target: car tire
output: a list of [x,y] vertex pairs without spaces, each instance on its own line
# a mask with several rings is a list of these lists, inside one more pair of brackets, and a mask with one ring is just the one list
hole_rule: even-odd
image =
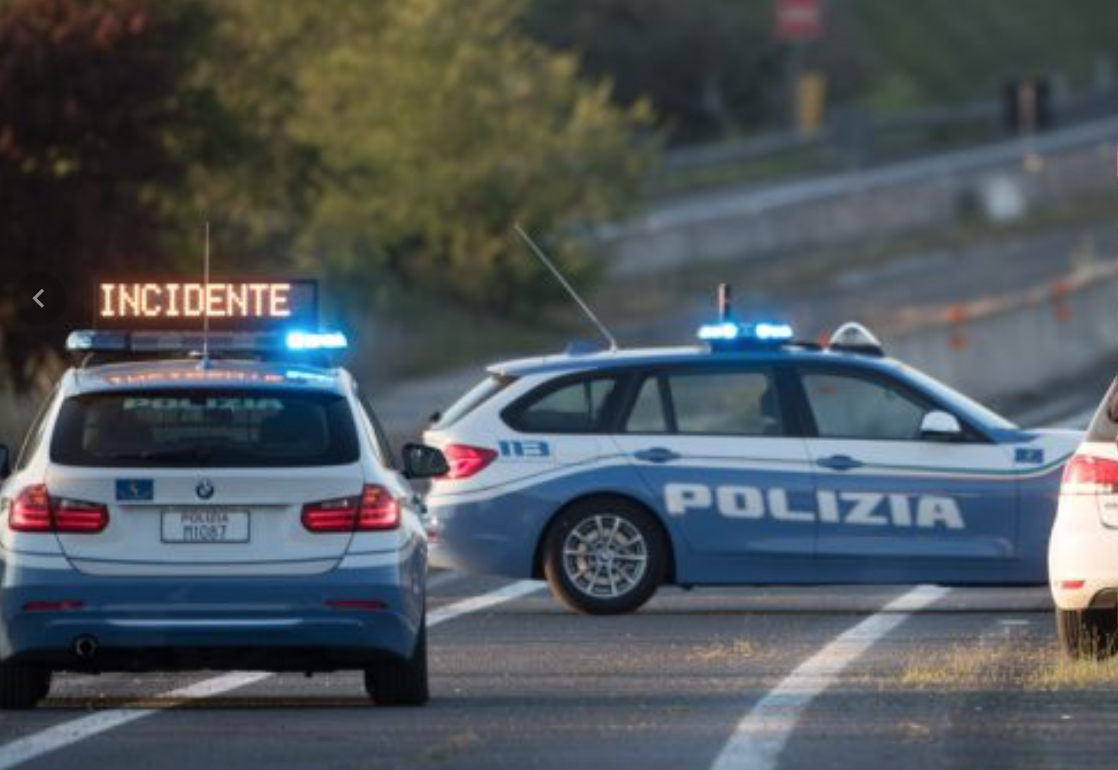
[[1061,649],[1069,658],[1077,660],[1099,660],[1112,657],[1118,652],[1118,608],[1105,609],[1067,610],[1057,609],[1057,635]]
[[411,660],[387,659],[365,669],[365,689],[370,698],[379,706],[394,706],[413,707],[425,705],[429,700],[429,689],[426,632],[426,623],[424,619],[421,626]]
[[606,615],[631,613],[645,604],[664,581],[666,574],[668,547],[663,531],[653,515],[636,503],[622,498],[602,497],[579,502],[562,511],[549,528],[544,542],[543,570],[553,595],[568,608],[581,613]]
[[52,676],[49,670],[29,666],[9,664],[0,664],[0,710],[19,710],[32,709],[49,694]]

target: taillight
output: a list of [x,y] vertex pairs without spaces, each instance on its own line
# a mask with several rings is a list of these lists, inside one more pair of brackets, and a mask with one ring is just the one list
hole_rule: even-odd
[[308,531],[316,533],[337,533],[361,531],[378,531],[395,529],[400,523],[400,505],[387,489],[378,485],[365,485],[360,497],[350,497],[306,504],[301,515],[303,524]]
[[1118,493],[1118,462],[1093,456],[1076,454],[1069,460],[1065,466],[1060,492],[1063,495],[1109,495]]
[[439,478],[450,479],[464,479],[474,476],[493,462],[499,454],[493,449],[456,444],[448,444],[443,451],[449,466],[449,471]]
[[357,518],[356,531],[375,531],[395,529],[400,523],[400,507],[398,502],[387,489],[378,485],[366,485],[363,491],[360,508]]
[[303,509],[302,520],[305,528],[310,532],[321,533],[353,532],[355,525],[358,507],[358,498],[350,497],[306,504]]
[[9,513],[9,525],[12,530],[23,532],[52,532],[52,527],[49,494],[46,485],[35,485],[24,488],[12,501]]
[[55,531],[62,533],[91,534],[102,532],[108,523],[108,512],[106,506],[98,504],[68,499],[52,501],[52,508]]
[[105,530],[109,520],[109,513],[106,505],[64,498],[52,499],[46,486],[41,484],[27,487],[20,492],[12,502],[9,513],[9,525],[13,531],[27,532],[75,534],[95,534]]

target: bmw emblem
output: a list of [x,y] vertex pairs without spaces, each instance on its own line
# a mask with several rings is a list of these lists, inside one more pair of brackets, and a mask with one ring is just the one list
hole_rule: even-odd
[[213,496],[215,489],[211,481],[207,479],[200,480],[196,487],[196,493],[198,497],[203,500],[208,500]]

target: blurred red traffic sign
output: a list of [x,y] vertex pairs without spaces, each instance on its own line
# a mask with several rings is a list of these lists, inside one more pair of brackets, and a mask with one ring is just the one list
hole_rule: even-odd
[[816,39],[820,36],[822,29],[822,0],[776,0],[775,9],[777,38],[784,41],[807,41]]

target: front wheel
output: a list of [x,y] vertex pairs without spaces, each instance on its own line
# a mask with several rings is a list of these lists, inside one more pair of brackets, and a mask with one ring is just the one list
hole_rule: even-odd
[[422,622],[411,660],[387,659],[365,670],[365,690],[375,704],[382,706],[423,706],[429,701],[426,631],[426,620]]
[[35,667],[9,664],[0,664],[0,710],[17,710],[32,709],[49,694],[51,682],[51,671]]
[[1063,652],[1070,658],[1077,660],[1100,660],[1112,657],[1118,652],[1118,609],[1107,609],[1065,610],[1056,609],[1058,641]]
[[666,577],[667,543],[660,527],[652,515],[635,503],[620,498],[598,498],[577,503],[561,513],[548,532],[544,547],[544,572],[553,595],[571,609],[588,614],[621,614],[635,611],[649,600]]

